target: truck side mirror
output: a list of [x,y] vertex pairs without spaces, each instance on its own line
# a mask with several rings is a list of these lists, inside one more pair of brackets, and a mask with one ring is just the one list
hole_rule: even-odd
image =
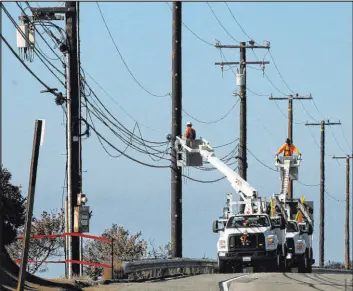
[[213,225],[212,229],[213,227],[213,232],[216,233],[218,233],[219,229],[218,228],[218,220],[214,220],[216,221],[213,221]]

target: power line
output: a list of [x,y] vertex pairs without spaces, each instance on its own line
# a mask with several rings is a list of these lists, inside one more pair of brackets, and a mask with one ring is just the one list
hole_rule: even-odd
[[229,36],[235,41],[239,43],[239,41],[234,38],[223,25],[212,8],[209,3],[210,2],[206,2],[206,3],[210,9],[216,19],[219,24],[228,35]]
[[237,20],[234,15],[232,11],[228,5],[227,2],[224,2],[228,9],[231,15],[239,27],[243,32],[249,39],[249,40],[253,40],[252,39],[246,32]]
[[[197,38],[201,41],[208,45],[213,47],[214,45],[211,43],[205,40],[198,35],[192,30],[183,22],[182,23],[189,31],[190,32]],[[167,2],[165,2],[169,7],[171,11],[172,9],[171,5]]]
[[194,117],[187,112],[183,109],[182,109],[185,114],[187,115],[191,118],[197,121],[198,122],[206,124],[213,124],[219,122],[227,117],[233,110],[238,103],[239,102],[239,98],[236,102],[225,115],[218,119],[213,121],[202,121]]
[[54,94],[52,95],[56,96],[60,95],[52,91],[50,87],[39,78],[24,62],[13,49],[2,34],[0,32],[0,36],[3,41],[10,50],[12,53],[21,63],[32,76],[40,83],[50,92],[48,93]]
[[84,119],[85,121],[96,134],[98,136],[103,140],[111,147],[115,150],[122,154],[123,155],[127,158],[135,162],[148,167],[155,168],[170,168],[170,166],[160,166],[148,164],[140,161],[128,155],[122,151],[117,148],[105,138],[94,128],[94,126],[89,123],[88,122],[88,121]]
[[[56,71],[63,75],[64,75],[60,70],[47,59],[45,55],[43,55],[34,45],[33,48],[34,52],[40,60],[46,67],[56,78],[65,88],[65,85],[63,81],[52,71],[47,64],[47,63],[53,67]],[[29,39],[28,38],[19,27],[16,22],[8,11],[2,3],[0,3],[0,5],[3,9],[5,13],[17,30],[28,43],[30,43]],[[46,61],[46,62],[42,59],[44,58]]]
[[278,172],[278,170],[272,168],[264,163],[258,158],[248,149],[246,150],[261,164],[265,167],[271,170],[271,171]]
[[[136,119],[129,113],[126,110],[113,96],[108,93],[106,89],[95,80],[89,73],[85,71],[84,73],[101,89],[114,103],[118,105],[121,110],[134,121],[140,125],[146,128],[156,132],[160,132],[162,131],[153,128],[142,123]],[[83,69],[82,70],[83,72]]]
[[105,19],[102,11],[98,2],[96,2],[98,8],[102,19],[105,25],[107,31],[118,53],[126,68],[136,83],[146,92],[152,96],[157,97],[165,97],[170,96],[170,93],[163,95],[157,95],[152,93],[148,90],[139,82],[131,71],[121,53],[112,35]]

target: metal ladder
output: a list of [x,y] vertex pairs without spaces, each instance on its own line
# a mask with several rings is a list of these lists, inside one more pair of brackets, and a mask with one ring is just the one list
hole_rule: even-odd
[[286,211],[283,205],[280,201],[278,195],[274,195],[274,200],[273,200],[275,204],[276,207],[277,205],[280,211],[283,216],[283,217],[286,221],[288,220],[288,216]]
[[307,220],[312,227],[313,224],[308,212],[304,206],[301,201],[298,201],[298,205],[300,210]]
[[282,168],[284,173],[281,185],[281,189],[280,193],[285,196],[287,195],[288,187],[289,178],[290,166],[290,161],[284,161],[284,167]]

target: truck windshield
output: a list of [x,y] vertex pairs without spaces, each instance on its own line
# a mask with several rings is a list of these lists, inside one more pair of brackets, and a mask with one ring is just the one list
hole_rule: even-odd
[[241,227],[239,228],[260,227],[268,227],[270,226],[270,222],[268,217],[264,215],[246,215],[242,216],[234,216],[230,218],[227,224],[226,228],[236,228]]
[[289,221],[288,222],[286,231],[289,232],[298,232],[299,230],[297,224],[293,222]]

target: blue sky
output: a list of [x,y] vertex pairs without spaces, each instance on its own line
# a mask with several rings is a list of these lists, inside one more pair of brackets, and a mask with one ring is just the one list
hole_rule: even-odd
[[[237,3],[228,4],[248,35],[260,43],[268,39],[271,43],[271,52],[282,75],[292,90],[302,95],[313,94],[319,113],[311,101],[303,101],[306,112],[299,100],[294,102],[294,121],[300,123],[313,121],[308,113],[317,121],[323,118],[342,122],[342,128],[336,126],[326,127],[326,191],[339,200],[343,200],[345,193],[345,167],[343,161],[333,161],[330,155],[346,155],[352,146],[352,3]],[[12,172],[14,183],[23,185],[23,193],[27,195],[28,176],[35,119],[46,119],[45,143],[41,148],[36,191],[35,215],[46,209],[61,208],[65,167],[65,128],[63,124],[63,113],[50,95],[38,93],[43,88],[23,67],[4,45],[3,52],[3,164]],[[91,221],[91,233],[98,235],[113,223],[120,224],[134,232],[141,230],[145,239],[153,238],[156,244],[166,243],[170,237],[170,170],[146,168],[123,157],[116,159],[108,157],[93,133],[83,144],[84,191],[87,195],[94,215]],[[172,13],[167,4],[163,3],[101,3],[100,5],[113,36],[126,62],[136,78],[148,90],[159,96],[171,92]],[[83,68],[132,116],[142,124],[155,130],[142,126],[143,137],[150,140],[163,141],[171,129],[171,98],[157,98],[148,94],[138,86],[124,66],[107,32],[95,3],[81,3],[81,60]],[[198,120],[211,121],[221,118],[237,102],[232,92],[237,89],[232,71],[222,72],[213,62],[221,61],[219,50],[202,42],[183,26],[183,109]],[[264,71],[281,93],[276,90],[256,66],[248,69],[247,84],[249,89],[263,96],[258,96],[248,91],[248,149],[263,163],[273,168],[273,156],[287,136],[287,120],[273,101],[268,100],[268,95],[279,96],[291,93],[281,79],[268,53],[265,59],[271,61]],[[203,184],[183,179],[183,256],[188,257],[216,257],[217,235],[211,232],[211,222],[221,214],[226,192],[233,190],[226,180],[211,184]],[[196,34],[211,43],[217,38],[223,44],[236,44],[219,24],[206,3],[183,3],[183,22]],[[308,128],[302,124],[294,124],[294,143],[304,155],[299,179],[305,184],[319,184],[319,149],[315,142],[319,143],[319,127]],[[344,204],[326,196],[326,217],[325,260],[344,260]],[[229,115],[218,123],[208,124],[198,122],[184,114],[183,121],[191,120],[198,133],[214,145],[221,145],[236,139],[239,134],[239,104]],[[248,153],[248,180],[265,198],[279,191],[279,173],[269,170]],[[224,3],[209,3],[225,28],[238,42],[248,40],[232,17]],[[308,187],[295,183],[295,197],[305,195],[307,200],[315,200],[315,258],[318,259],[319,187]],[[134,121],[128,116],[88,78],[88,82],[102,101],[120,122],[132,129]],[[63,88],[36,56],[34,62],[28,64],[50,87]],[[186,169],[185,173],[199,180],[213,180],[222,176],[216,172],[204,172],[194,169]],[[16,47],[15,28],[4,14],[3,33],[12,46]],[[125,148],[121,142],[96,120],[98,130],[120,149]],[[239,50],[225,49],[224,53],[228,60],[239,61]],[[4,3],[15,19],[21,14],[15,3]],[[44,276],[61,276],[64,271],[63,266],[55,266]],[[149,158],[130,149],[126,152],[136,158],[154,164]],[[235,148],[233,144],[216,151],[219,156],[223,156]],[[37,35],[38,45],[51,58],[52,53]],[[278,106],[286,115],[288,102],[279,101]],[[255,54],[247,50],[247,60],[256,60]],[[256,49],[256,54],[261,60],[266,52]]]

